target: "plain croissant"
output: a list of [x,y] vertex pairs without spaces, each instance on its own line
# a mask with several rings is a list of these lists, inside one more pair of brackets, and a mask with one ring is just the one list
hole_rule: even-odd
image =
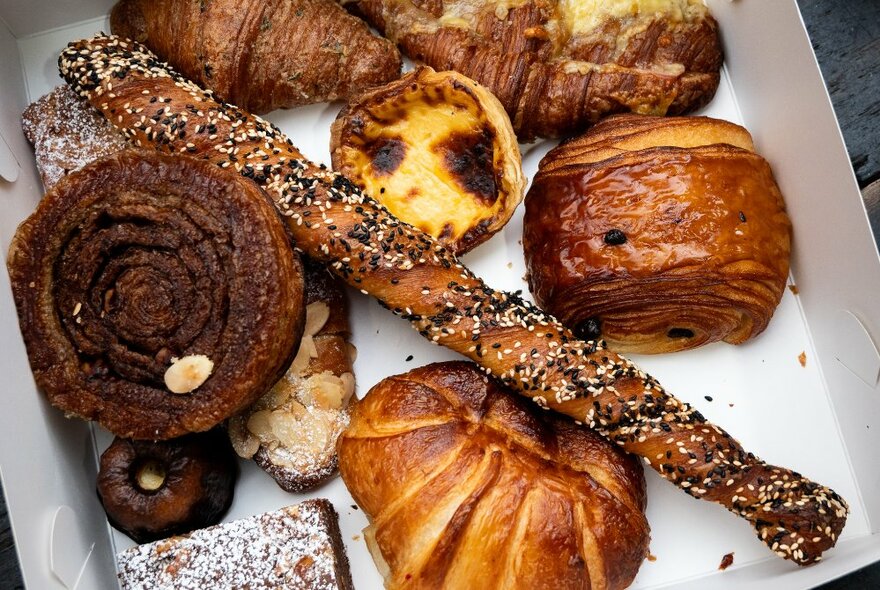
[[339,441],[340,472],[350,493],[371,520],[364,536],[388,588],[465,590],[562,589],[616,589],[628,587],[648,552],[649,528],[644,512],[646,500],[642,466],[593,432],[577,426],[572,420],[540,409],[486,378],[475,364],[464,362],[436,363],[381,381],[354,409],[350,426]]
[[[350,285],[378,298],[385,307],[411,322],[423,336],[471,358],[508,386],[538,403],[580,420],[629,452],[639,456],[665,478],[694,497],[718,503],[750,522],[761,540],[778,555],[802,565],[817,562],[823,552],[834,545],[846,521],[848,506],[836,492],[786,468],[770,465],[745,450],[730,434],[707,420],[700,412],[673,396],[629,360],[608,350],[599,341],[581,341],[552,317],[514,294],[493,290],[433,238],[399,220],[345,178],[307,160],[280,129],[231,105],[217,103],[211,95],[168,68],[156,65],[155,58],[141,46],[112,37],[100,36],[70,44],[58,60],[63,78],[109,118],[133,143],[166,151],[191,153],[252,179],[272,197],[301,250],[330,267]],[[181,136],[180,123],[187,123]]]
[[454,69],[487,87],[497,96],[509,114],[520,141],[576,134],[606,114],[625,112],[660,115],[685,113],[705,105],[713,96],[719,83],[722,54],[717,25],[702,0],[529,0],[514,2],[495,0],[340,0],[393,40],[409,57],[440,70]]
[[144,43],[162,59],[224,100],[256,113],[351,97],[365,89],[398,78],[402,59],[393,44],[372,34],[363,22],[347,13],[331,0],[120,0],[111,11],[111,30],[115,34]]

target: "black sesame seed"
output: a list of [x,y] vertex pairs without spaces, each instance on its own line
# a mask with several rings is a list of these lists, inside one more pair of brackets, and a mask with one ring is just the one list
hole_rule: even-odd
[[576,325],[573,331],[576,336],[582,340],[595,340],[601,336],[601,320],[597,317],[591,317]]
[[739,211],[739,217],[740,221],[744,223],[746,222],[746,218],[745,214],[741,211]]
[[707,401],[711,402],[713,401],[713,397],[708,395],[704,396],[704,397]]
[[407,362],[409,362],[413,360],[413,355],[408,355],[405,360]]

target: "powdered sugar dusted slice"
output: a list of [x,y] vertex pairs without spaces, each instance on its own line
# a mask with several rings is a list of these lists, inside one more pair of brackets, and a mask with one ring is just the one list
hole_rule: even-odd
[[29,106],[22,115],[22,128],[27,139],[34,146],[36,161],[44,186],[47,190],[64,176],[102,157],[124,149],[128,145],[122,135],[86,101],[77,96],[66,84],[58,87]]
[[353,589],[349,567],[338,525],[338,517],[331,503],[323,499],[307,501],[279,510],[195,531],[189,534],[135,547],[118,555],[119,576],[122,590],[218,590],[247,588],[251,590],[287,589],[316,590]]

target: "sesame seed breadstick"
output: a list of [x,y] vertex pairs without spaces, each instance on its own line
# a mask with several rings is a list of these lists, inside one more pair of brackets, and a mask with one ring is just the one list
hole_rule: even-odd
[[847,504],[834,492],[790,470],[765,464],[693,408],[665,392],[660,385],[628,360],[604,348],[602,343],[581,341],[550,316],[514,295],[491,289],[430,236],[398,220],[344,178],[306,160],[281,131],[261,119],[214,100],[213,96],[175,73],[139,45],[101,36],[71,44],[59,60],[62,76],[135,143],[168,152],[190,153],[255,180],[275,201],[302,251],[325,263],[350,284],[373,296],[395,313],[409,320],[423,336],[472,358],[490,373],[540,404],[577,418],[633,454],[694,497],[714,501],[752,522],[760,539],[778,555],[802,565],[818,561],[823,551],[833,546],[846,520]]

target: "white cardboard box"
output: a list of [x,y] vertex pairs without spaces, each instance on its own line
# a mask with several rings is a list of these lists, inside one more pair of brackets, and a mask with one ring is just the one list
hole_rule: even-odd
[[[800,294],[787,291],[766,333],[740,348],[717,344],[686,353],[637,359],[676,395],[695,404],[708,418],[725,427],[749,449],[770,462],[790,467],[838,490],[849,502],[853,511],[839,543],[817,566],[802,569],[776,558],[754,538],[749,525],[715,505],[692,499],[647,472],[653,560],[644,562],[633,588],[808,588],[880,559],[880,472],[873,457],[880,445],[880,356],[874,343],[880,336],[880,261],[840,132],[794,0],[708,0],[721,27],[727,59],[721,89],[704,113],[742,123],[753,133],[758,149],[770,161],[787,202],[795,233],[791,280]],[[0,271],[0,392],[0,470],[26,584],[30,589],[115,588],[113,553],[131,545],[131,541],[108,527],[94,490],[97,457],[111,437],[99,428],[65,418],[37,392],[27,361],[6,273]],[[26,105],[60,82],[54,62],[66,42],[108,29],[105,18],[113,0],[0,0],[0,243],[4,257],[17,224],[32,211],[42,192],[30,149],[20,130],[20,115]],[[430,345],[370,299],[352,291],[354,340],[360,352],[356,367],[359,396],[383,377],[456,355]],[[366,523],[338,479],[309,495],[284,493],[251,462],[245,463],[228,520],[268,510],[311,497],[329,497],[338,509],[357,588],[381,588],[381,580],[358,533]],[[525,290],[520,211],[506,228],[465,260],[494,287]],[[340,105],[317,105],[270,116],[311,158],[328,162],[329,126]],[[550,143],[523,146],[525,172],[531,177]],[[722,555],[735,551],[735,565],[722,573],[717,570]],[[806,368],[797,361],[799,353],[806,352]]]

